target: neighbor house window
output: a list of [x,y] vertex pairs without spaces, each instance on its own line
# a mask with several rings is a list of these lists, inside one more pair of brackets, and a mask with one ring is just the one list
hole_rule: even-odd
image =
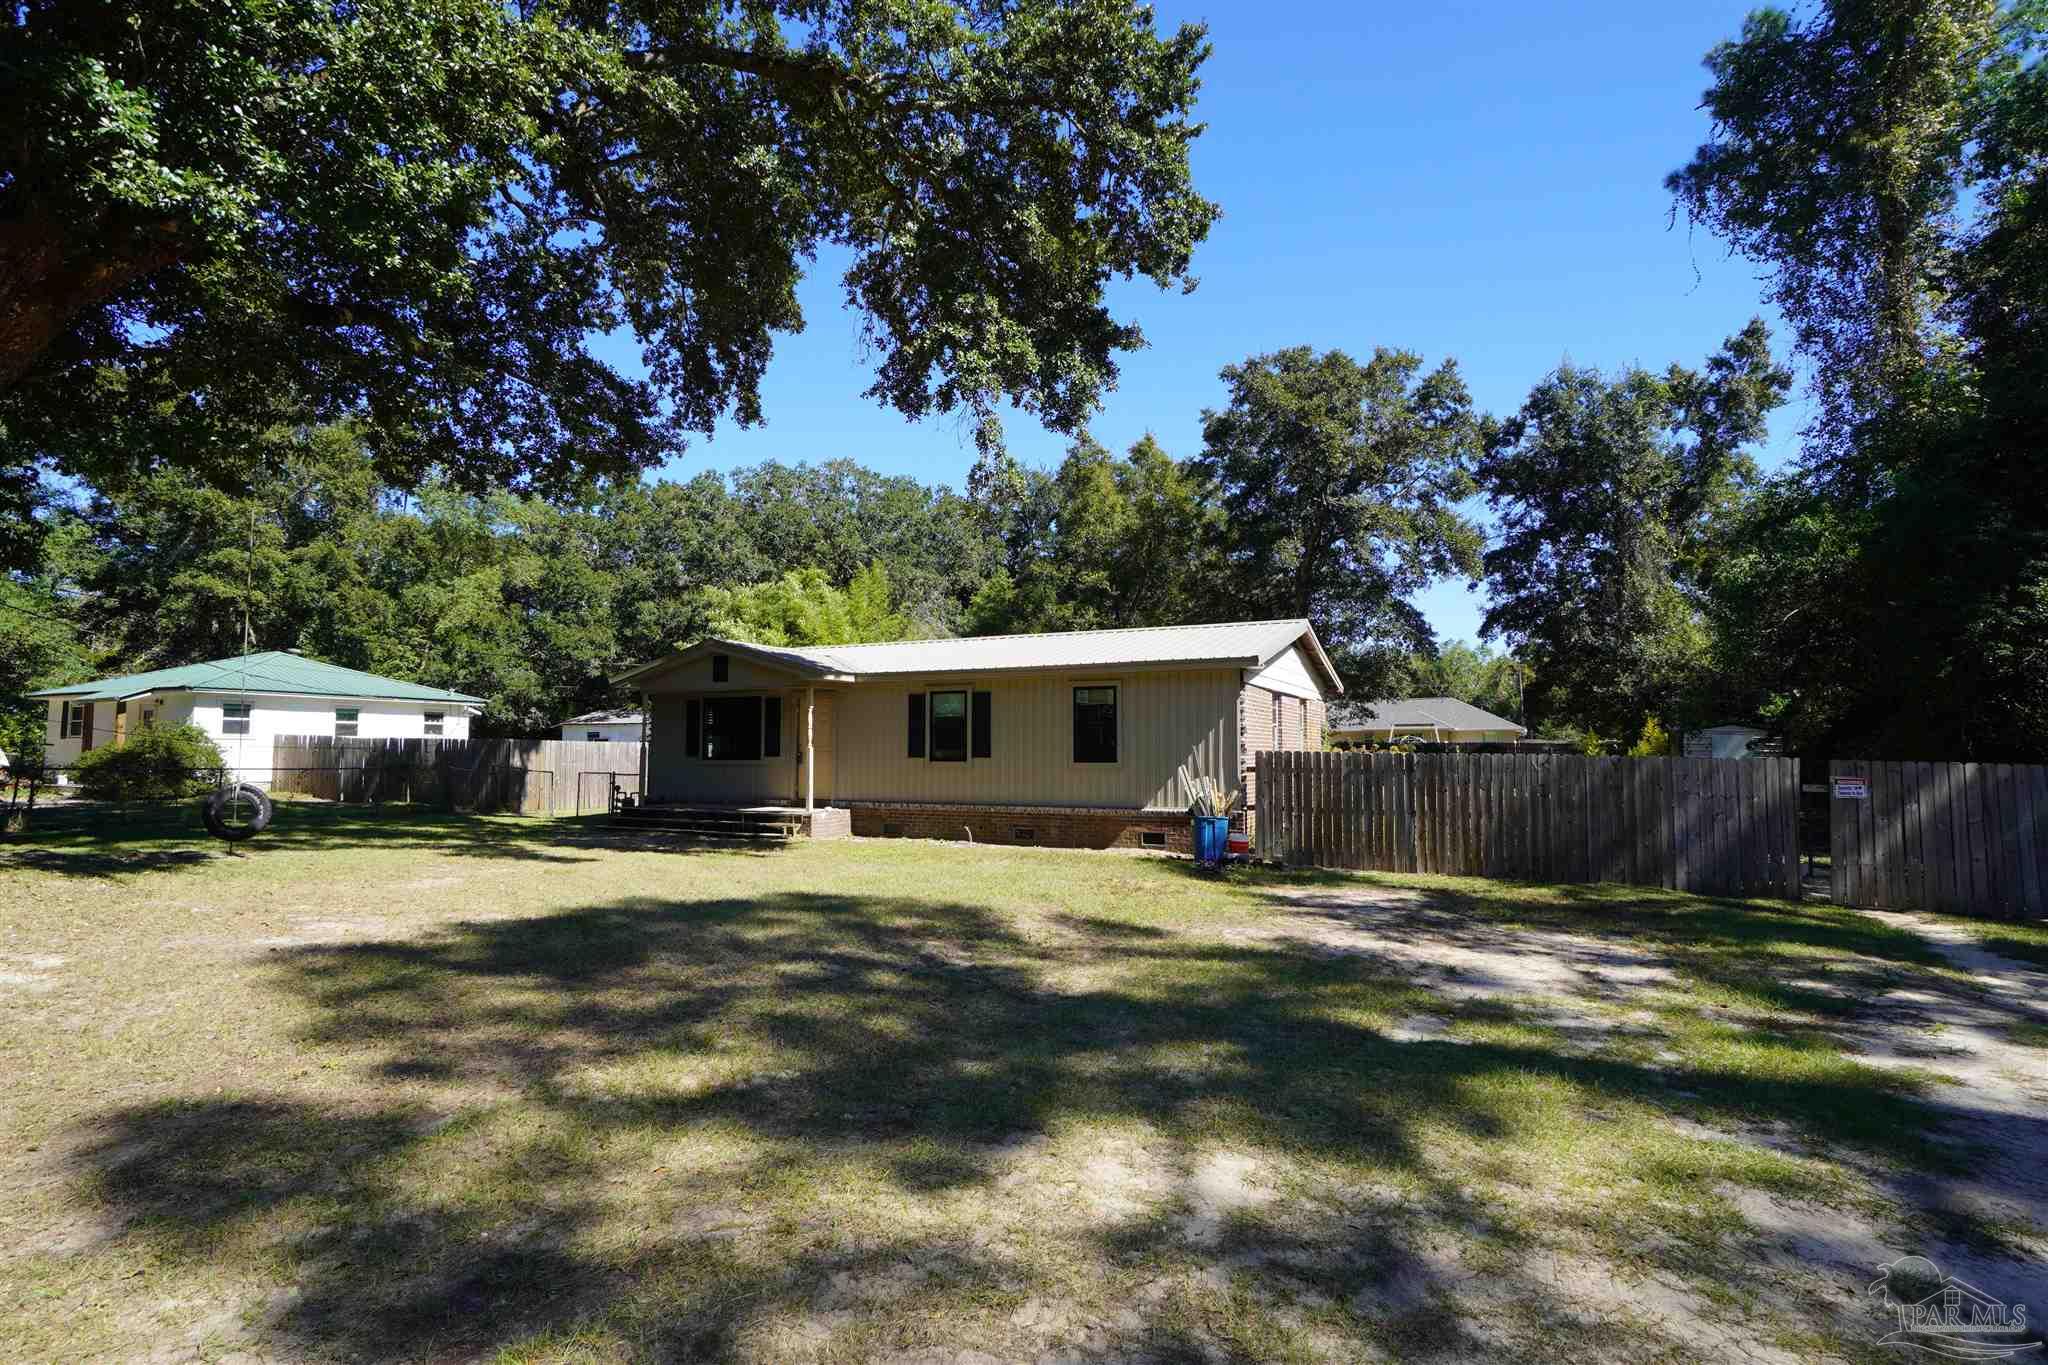
[[729,680],[729,656],[724,654],[712,654],[711,659],[711,666],[712,682],[717,683],[722,683]]
[[87,705],[68,701],[61,703],[60,733],[62,738],[78,738],[83,734]]
[[142,711],[140,715],[140,723],[143,728],[153,728],[156,715],[155,709],[149,708]]
[[1077,763],[1114,763],[1118,761],[1117,687],[1113,686],[1086,686],[1073,689],[1073,760]]
[[703,703],[703,756],[710,760],[758,760],[762,755],[762,698],[757,696],[706,698]]
[[930,732],[929,759],[934,762],[964,762],[968,755],[968,727],[969,697],[965,690],[929,693]]
[[356,737],[359,733],[359,708],[337,708],[335,712],[334,733],[336,737]]
[[224,703],[223,708],[222,731],[223,735],[246,735],[250,733],[250,723],[251,705],[247,703]]
[[423,715],[425,737],[441,737],[444,732],[444,713],[434,712],[428,712]]
[[587,740],[592,741],[604,741],[605,737],[600,731],[592,730],[587,732]]

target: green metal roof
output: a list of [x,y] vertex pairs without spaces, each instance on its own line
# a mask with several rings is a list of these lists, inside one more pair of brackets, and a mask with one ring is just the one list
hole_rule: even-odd
[[288,651],[267,651],[246,656],[185,665],[43,689],[27,694],[34,697],[92,700],[116,700],[150,692],[185,691],[268,694],[290,694],[483,704],[482,697],[401,681],[310,659]]

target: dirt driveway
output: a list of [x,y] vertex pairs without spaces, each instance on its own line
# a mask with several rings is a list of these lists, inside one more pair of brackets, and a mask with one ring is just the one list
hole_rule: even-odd
[[[1928,1136],[1960,1158],[1946,1169],[1815,1150],[1780,1126],[1708,1125],[1681,1118],[1672,1122],[1686,1133],[1845,1162],[1891,1205],[1887,1216],[1785,1199],[1755,1189],[1729,1191],[1757,1237],[1756,1252],[1792,1275],[1819,1274],[1842,1302],[1864,1304],[1882,1267],[1909,1255],[1926,1256],[1948,1274],[2008,1302],[2029,1302],[2036,1320],[2048,1311],[2048,970],[1985,950],[1966,927],[1926,915],[1860,911],[1872,922],[1922,938],[1942,962],[1938,971],[1860,973],[1832,963],[1783,983],[1842,1003],[1819,1022],[1818,1034],[1859,1063],[1933,1078],[1921,1101],[1937,1118]],[[1424,887],[1308,887],[1275,897],[1288,911],[1244,932],[1245,941],[1287,942],[1314,953],[1363,958],[1417,983],[1450,1006],[1481,1003],[1557,1031],[1567,1048],[1590,1057],[1625,1055],[1678,1065],[1682,1057],[1670,1047],[1672,1012],[1688,976],[1701,977],[1699,956],[1668,943],[1574,930],[1514,916],[1475,918],[1464,898]],[[1710,1000],[1699,1002],[1702,1013],[1761,1030],[1803,1030],[1809,1022],[1788,1011],[1753,1011]],[[1449,1014],[1420,1013],[1399,1021],[1392,1034],[1415,1041],[1458,1041]]]

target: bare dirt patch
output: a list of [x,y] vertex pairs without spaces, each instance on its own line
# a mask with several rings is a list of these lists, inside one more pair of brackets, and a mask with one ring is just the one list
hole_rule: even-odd
[[1620,999],[1643,988],[1671,983],[1672,971],[1654,954],[1610,939],[1553,931],[1495,926],[1475,917],[1453,896],[1424,890],[1362,886],[1354,888],[1311,887],[1284,891],[1275,898],[1285,913],[1270,916],[1245,936],[1296,943],[1312,951],[1360,957],[1394,974],[1426,983],[1432,991],[1454,1001],[1538,997]]

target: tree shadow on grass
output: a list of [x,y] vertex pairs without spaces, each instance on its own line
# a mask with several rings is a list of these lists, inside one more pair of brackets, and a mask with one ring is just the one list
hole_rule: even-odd
[[[278,1266],[297,1291],[267,1329],[289,1356],[391,1359],[470,1354],[595,1322],[625,1335],[636,1358],[724,1355],[747,1330],[812,1310],[862,1267],[903,1262],[975,1302],[1044,1272],[972,1244],[964,1229],[912,1234],[882,1248],[801,1232],[765,1241],[729,1241],[612,1203],[621,1154],[680,1139],[743,1143],[744,1160],[688,1178],[690,1206],[730,1206],[746,1221],[786,1217],[762,1190],[801,1186],[828,1210],[847,1171],[879,1169],[910,1204],[991,1185],[1027,1139],[1094,1123],[1144,1131],[1175,1151],[1262,1150],[1440,1185],[1431,1133],[1506,1151],[1530,1132],[1532,1086],[1550,1102],[1599,1108],[1633,1101],[1709,1119],[1783,1121],[1813,1140],[1923,1155],[1921,1110],[1894,1090],[1844,1079],[1776,1086],[1715,1069],[1664,1070],[1514,1045],[1392,1042],[1368,1021],[1428,1004],[1428,994],[1359,963],[1268,947],[1137,937],[1116,942],[1109,980],[1102,949],[1031,942],[983,907],[910,898],[789,894],[683,902],[644,897],[523,920],[471,922],[426,938],[300,948],[273,958],[271,984],[304,1011],[303,1048],[356,1071],[372,1098],[347,1112],[284,1100],[193,1100],[109,1111],[85,1160],[93,1194],[162,1257]],[[1095,1236],[1109,1255],[1215,1266],[1219,1252],[1190,1251],[1171,1219],[1103,1217]],[[1130,1345],[1189,1346],[1180,1309],[1158,1308],[1115,1330]],[[1328,1273],[1361,1295],[1375,1283],[1373,1258],[1337,1258]],[[1240,1267],[1259,1286],[1284,1273],[1254,1259]],[[983,1350],[1044,1346],[1001,1335]],[[445,1085],[453,1113],[436,1115],[434,1086]]]
[[571,864],[590,860],[598,850],[642,849],[683,853],[707,851],[773,856],[774,848],[742,849],[681,835],[609,828],[606,817],[479,816],[404,804],[357,805],[291,800],[278,802],[271,827],[244,843],[230,845],[206,833],[196,800],[176,802],[112,805],[79,802],[37,811],[27,834],[0,841],[0,868],[15,867],[79,877],[102,877],[188,867],[223,858],[259,859],[279,853],[378,850],[424,850],[457,857],[548,864]]

